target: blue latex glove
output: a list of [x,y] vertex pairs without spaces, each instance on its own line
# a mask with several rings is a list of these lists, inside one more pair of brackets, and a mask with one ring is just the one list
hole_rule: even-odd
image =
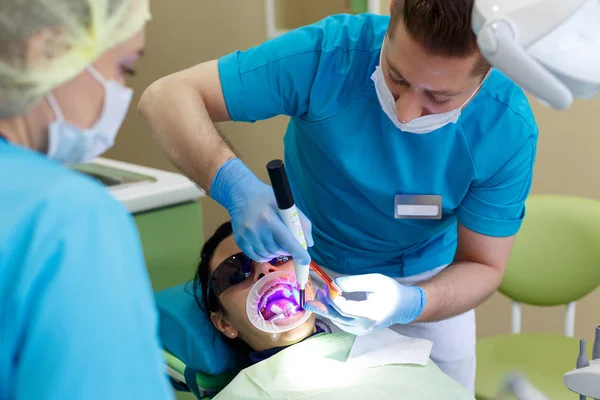
[[367,299],[361,301],[349,300],[341,296],[330,297],[328,288],[317,291],[317,300],[307,301],[304,306],[305,310],[318,314],[329,319],[343,330],[356,335],[362,335],[378,329],[385,328],[395,324],[407,324],[413,321],[421,314],[426,302],[426,294],[422,288],[415,286],[406,286],[399,283],[395,280],[382,274],[367,274],[336,278],[335,282],[345,294],[352,292],[367,292]]
[[[307,250],[303,248],[289,230],[279,215],[276,201],[272,187],[264,183],[253,174],[243,163],[240,159],[235,158],[229,160],[220,168],[211,185],[210,193],[212,198],[228,210],[231,220],[235,241],[242,251],[252,259],[258,262],[266,262],[280,255],[290,255],[301,263],[306,264],[310,263],[311,259]],[[303,231],[308,248],[313,246],[312,227],[310,222],[302,212],[298,210]]]

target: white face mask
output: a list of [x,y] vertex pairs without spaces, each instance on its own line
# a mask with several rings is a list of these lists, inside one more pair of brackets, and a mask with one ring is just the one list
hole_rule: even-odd
[[381,53],[380,56],[380,64],[370,78],[375,82],[375,87],[379,102],[383,110],[396,127],[402,131],[417,134],[425,134],[441,128],[448,124],[457,122],[461,114],[462,109],[476,94],[491,71],[488,72],[478,87],[468,100],[460,107],[444,113],[427,115],[416,118],[406,124],[399,121],[396,112],[396,102],[390,89],[385,79],[381,65]]
[[94,67],[90,66],[86,70],[104,87],[105,93],[103,110],[99,118],[93,126],[87,129],[78,128],[65,120],[56,100],[51,92],[47,96],[49,103],[56,116],[56,120],[48,126],[49,140],[48,157],[65,164],[73,164],[89,162],[111,148],[128,110],[133,94],[133,90],[125,87],[114,81],[107,81]]

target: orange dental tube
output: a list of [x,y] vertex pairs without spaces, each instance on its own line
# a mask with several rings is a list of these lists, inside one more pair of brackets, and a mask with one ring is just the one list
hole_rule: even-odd
[[342,296],[343,292],[327,274],[313,261],[311,261],[310,266],[325,283],[330,289],[329,293],[332,298],[339,296]]

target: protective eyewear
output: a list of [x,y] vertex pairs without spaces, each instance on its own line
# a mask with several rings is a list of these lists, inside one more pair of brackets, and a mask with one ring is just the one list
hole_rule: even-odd
[[[210,311],[216,311],[218,308],[218,297],[227,289],[244,281],[252,275],[255,262],[243,253],[238,253],[227,258],[216,268],[209,281],[207,291],[208,307]],[[272,266],[279,266],[293,259],[291,256],[280,256],[269,261]]]

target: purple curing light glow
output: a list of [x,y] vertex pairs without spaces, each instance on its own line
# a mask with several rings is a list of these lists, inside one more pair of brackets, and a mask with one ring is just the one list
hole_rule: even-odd
[[278,333],[287,332],[295,329],[308,321],[312,314],[302,309],[299,302],[299,286],[293,272],[289,271],[276,271],[266,275],[258,280],[250,290],[246,302],[246,313],[251,323],[258,329],[264,332],[273,333]]
[[299,293],[297,288],[288,283],[280,282],[276,282],[275,284],[269,287],[261,297],[257,307],[258,311],[265,321],[270,321],[281,315],[287,318],[289,318],[300,310],[299,299]]

